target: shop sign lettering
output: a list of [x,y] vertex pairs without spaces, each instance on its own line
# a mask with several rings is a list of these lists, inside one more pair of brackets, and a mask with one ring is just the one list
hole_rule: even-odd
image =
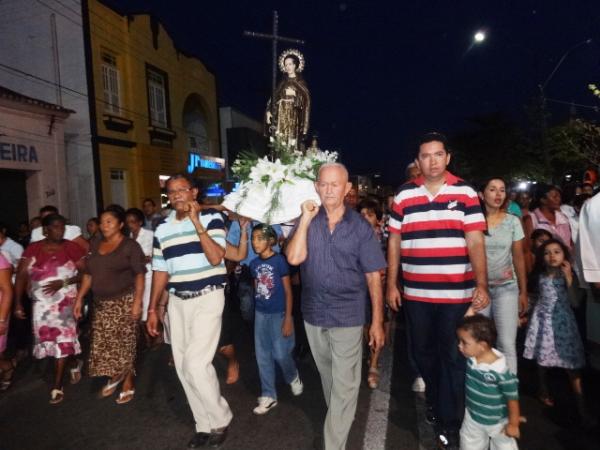
[[5,161],[35,163],[39,163],[36,149],[34,145],[28,146],[19,144],[0,142],[0,160]]
[[209,159],[201,157],[200,155],[192,152],[190,152],[189,155],[188,165],[187,169],[188,173],[193,173],[196,168],[200,168],[214,170],[222,170],[224,163],[214,159]]

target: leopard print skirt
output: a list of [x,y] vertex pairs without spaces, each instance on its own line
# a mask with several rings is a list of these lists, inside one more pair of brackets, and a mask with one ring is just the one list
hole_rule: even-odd
[[94,300],[94,309],[91,327],[92,328],[89,359],[89,376],[103,376],[116,377],[130,370],[135,371],[135,364],[139,326],[137,321],[132,320],[131,313],[134,297],[133,292],[124,295],[108,299]]

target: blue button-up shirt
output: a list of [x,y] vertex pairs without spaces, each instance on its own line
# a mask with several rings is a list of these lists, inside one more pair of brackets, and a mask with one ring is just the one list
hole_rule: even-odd
[[365,274],[378,271],[386,267],[386,261],[374,232],[368,222],[355,211],[347,208],[342,219],[336,226],[333,232],[329,231],[326,211],[322,207],[309,226],[307,237],[307,259],[301,264],[302,294],[302,310],[305,321],[312,325],[328,328],[335,327],[351,327],[365,325],[366,302],[369,298]]

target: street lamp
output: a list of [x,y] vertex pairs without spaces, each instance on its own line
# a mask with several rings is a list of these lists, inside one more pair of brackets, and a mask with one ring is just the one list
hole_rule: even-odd
[[546,143],[546,130],[547,126],[546,117],[546,102],[545,89],[567,57],[569,56],[571,52],[580,47],[591,43],[593,39],[589,38],[572,46],[564,53],[548,76],[542,84],[538,85],[540,92],[541,134],[541,143],[545,169],[547,176],[551,176],[550,173],[551,168],[549,155]]
[[473,37],[474,43],[478,44],[483,42],[486,38],[487,37],[485,32],[481,30],[480,30],[476,32]]

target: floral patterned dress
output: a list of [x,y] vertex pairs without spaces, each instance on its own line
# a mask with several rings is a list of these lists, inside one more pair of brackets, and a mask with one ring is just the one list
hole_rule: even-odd
[[77,292],[77,286],[72,284],[65,288],[60,289],[52,295],[48,295],[43,292],[43,287],[52,280],[71,278],[77,274],[76,264],[85,254],[84,250],[74,242],[64,240],[59,251],[52,253],[44,252],[44,241],[33,243],[25,250],[23,257],[28,259],[28,271],[30,283],[30,296],[32,300],[32,316],[34,340],[33,356],[39,359],[47,357],[62,358],[67,356],[81,353],[81,348],[77,334],[77,323],[73,315],[73,308]]
[[539,283],[539,295],[532,314],[527,332],[525,343],[524,358],[533,359],[542,367],[556,367],[570,369],[582,368],[585,364],[585,358],[582,340],[579,334],[574,314],[569,303],[566,282],[564,277],[541,276]]
[[[0,255],[0,270],[4,270],[12,268],[12,267],[9,261],[1,254]],[[6,348],[6,344],[7,340],[8,330],[7,331],[4,335],[0,335],[0,353],[4,352]],[[2,302],[2,294],[0,291],[0,305]],[[11,318],[9,317],[6,319],[8,320]]]

